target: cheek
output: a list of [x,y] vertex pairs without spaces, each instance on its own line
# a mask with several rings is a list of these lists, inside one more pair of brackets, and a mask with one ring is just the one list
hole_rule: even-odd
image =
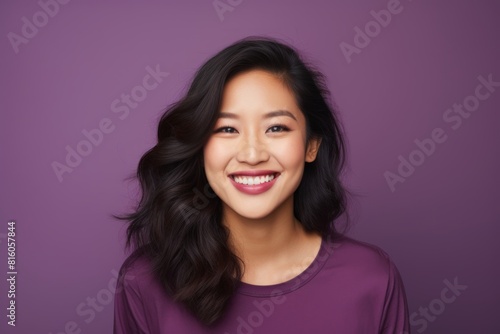
[[285,166],[290,168],[293,167],[299,167],[304,165],[305,157],[305,145],[303,140],[301,136],[295,136],[289,140],[284,141],[275,146],[274,154],[279,161]]
[[213,173],[221,172],[224,170],[225,162],[227,159],[227,153],[228,155],[227,147],[225,150],[223,145],[218,144],[217,140],[211,140],[205,145],[204,152],[204,165],[206,174],[209,181],[214,177]]
[[205,146],[203,151],[204,165],[205,170],[207,175],[207,178],[209,178],[211,169],[212,171],[213,160],[214,162],[213,155],[214,149],[213,144],[209,141]]

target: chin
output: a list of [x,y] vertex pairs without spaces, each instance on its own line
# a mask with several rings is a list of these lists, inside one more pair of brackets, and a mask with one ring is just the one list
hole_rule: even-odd
[[227,206],[234,214],[243,218],[256,220],[260,219],[264,219],[272,215],[281,209],[284,203],[280,201],[274,202],[277,199],[269,199],[265,201],[260,200],[252,203],[251,199],[245,201],[234,203],[236,205],[230,205],[233,203],[227,203]]
[[249,219],[257,220],[266,218],[268,216],[273,212],[271,211],[260,211],[262,210],[257,211],[241,210],[237,210],[239,211],[235,211],[235,213],[244,218]]

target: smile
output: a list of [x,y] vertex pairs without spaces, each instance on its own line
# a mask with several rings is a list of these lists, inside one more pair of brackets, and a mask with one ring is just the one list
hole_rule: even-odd
[[234,173],[228,176],[235,188],[241,192],[248,194],[255,195],[265,192],[271,188],[274,184],[280,173],[272,171],[250,171],[244,172]]
[[240,184],[249,185],[258,185],[262,183],[271,182],[274,178],[274,174],[270,174],[270,175],[252,177],[250,176],[232,176],[233,180],[238,183]]

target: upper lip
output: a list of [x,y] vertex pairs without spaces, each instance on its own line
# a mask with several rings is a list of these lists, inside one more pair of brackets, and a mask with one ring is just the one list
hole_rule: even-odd
[[231,176],[259,176],[275,174],[279,174],[280,173],[275,171],[269,170],[248,170],[244,171],[239,171],[228,174]]

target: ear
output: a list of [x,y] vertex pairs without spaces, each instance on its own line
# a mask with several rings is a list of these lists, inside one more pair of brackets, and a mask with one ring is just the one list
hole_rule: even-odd
[[308,162],[313,162],[316,158],[321,142],[321,138],[314,137],[309,140],[309,141],[307,145],[305,161]]

